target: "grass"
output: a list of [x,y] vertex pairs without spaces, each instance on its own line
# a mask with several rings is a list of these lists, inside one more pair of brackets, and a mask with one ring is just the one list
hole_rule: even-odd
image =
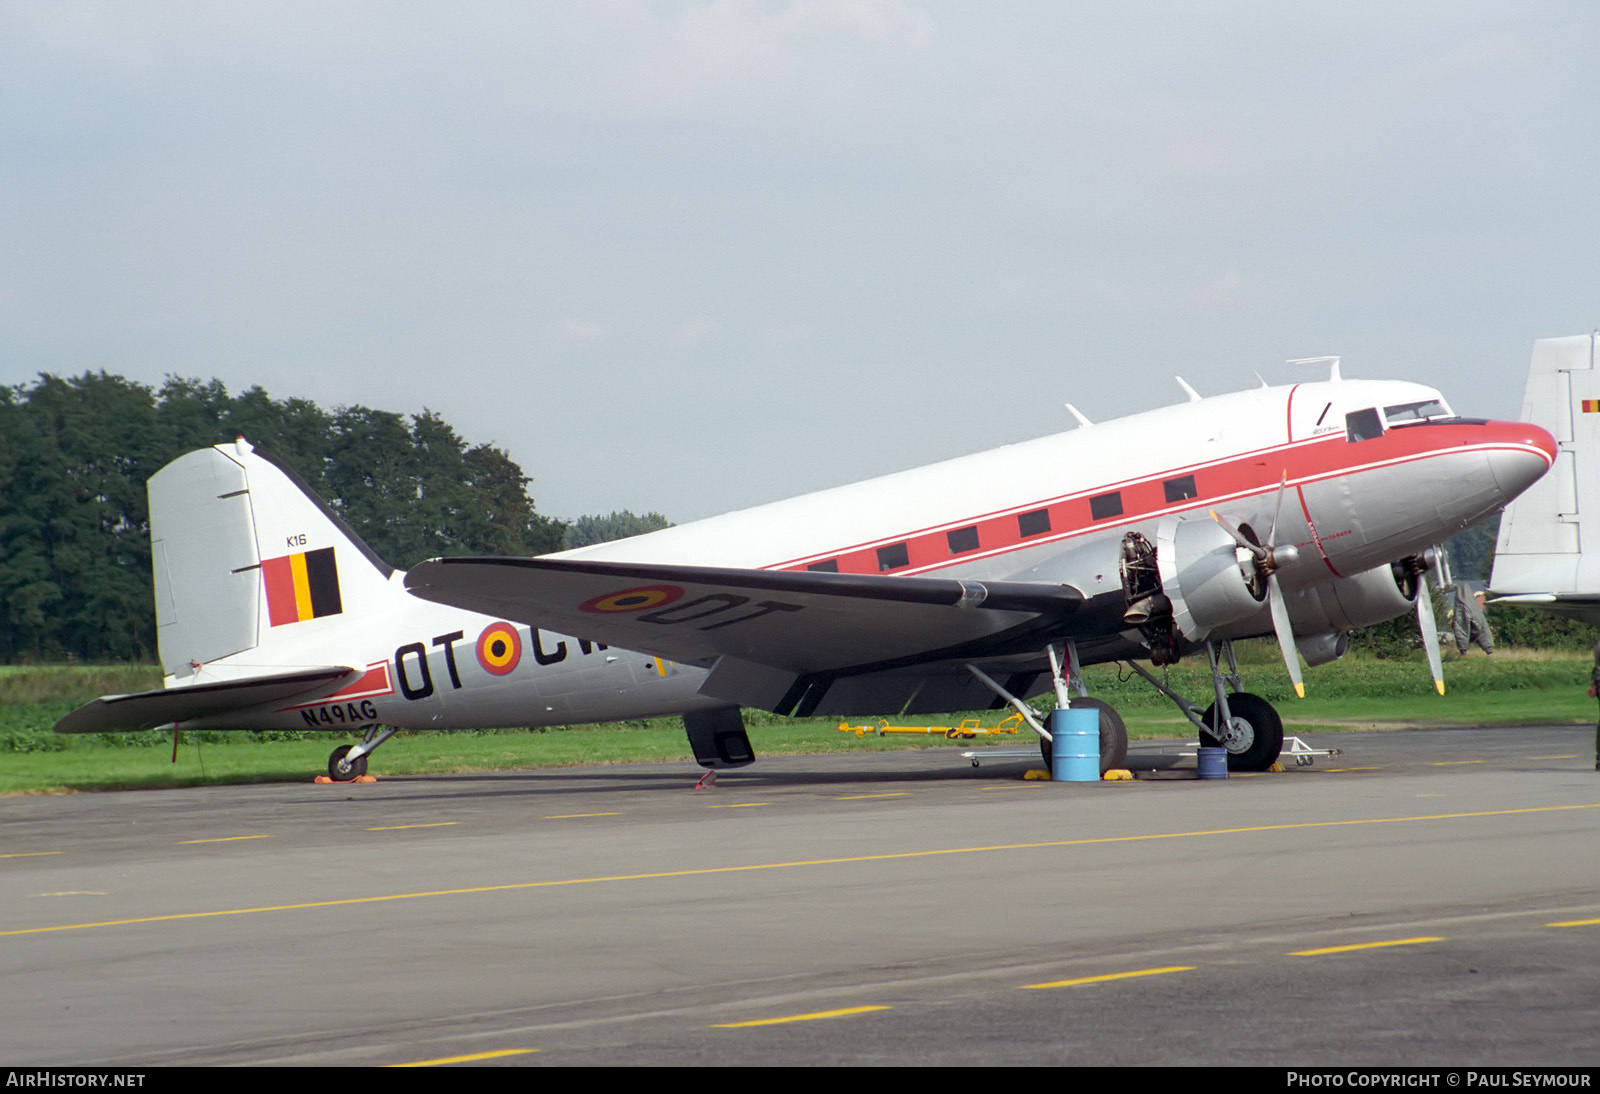
[[[170,733],[66,737],[49,732],[55,720],[91,697],[159,686],[159,670],[143,666],[0,667],[0,794],[303,780],[325,768],[328,751],[350,735],[302,733],[259,735],[245,733],[185,735],[173,764]],[[1305,672],[1309,698],[1296,701],[1272,645],[1241,646],[1241,668],[1247,687],[1277,705],[1290,732],[1395,728],[1407,726],[1594,722],[1598,706],[1585,693],[1592,661],[1584,654],[1505,650],[1488,659],[1479,653],[1446,662],[1447,695],[1436,696],[1422,658],[1386,660],[1357,655]],[[532,730],[399,733],[375,756],[374,769],[390,774],[426,774],[606,763],[690,760],[690,753],[678,720]],[[750,711],[750,737],[758,755],[943,747],[1036,747],[1033,733],[951,742],[935,736],[860,736],[837,732],[837,719],[786,719]],[[1171,703],[1130,672],[1108,664],[1085,671],[1090,692],[1117,707],[1135,738],[1188,737],[1192,728]],[[1164,673],[1170,688],[1205,703],[1212,689],[1205,666],[1187,662]],[[994,725],[1004,712],[988,712],[983,724]]]

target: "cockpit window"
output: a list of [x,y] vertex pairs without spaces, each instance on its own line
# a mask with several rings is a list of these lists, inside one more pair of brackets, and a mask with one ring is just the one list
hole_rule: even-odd
[[1383,424],[1375,407],[1348,413],[1346,417],[1348,440],[1353,443],[1382,436]]
[[1434,419],[1454,417],[1451,411],[1441,400],[1435,399],[1384,407],[1384,417],[1390,426]]

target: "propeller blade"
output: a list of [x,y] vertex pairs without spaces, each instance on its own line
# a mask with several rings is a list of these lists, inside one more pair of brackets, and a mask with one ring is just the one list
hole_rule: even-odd
[[1442,697],[1445,693],[1438,631],[1427,581],[1419,578],[1416,604],[1419,628],[1423,641],[1431,674],[1437,691]]
[[1287,604],[1274,574],[1268,579],[1268,598],[1275,635],[1290,678],[1294,686],[1297,697],[1304,699],[1305,691]]
[[1265,560],[1269,554],[1268,548],[1260,544],[1254,543],[1247,538],[1233,525],[1215,510],[1209,510],[1210,515],[1215,522],[1226,531],[1239,547],[1249,551],[1258,560]]
[[1282,504],[1287,485],[1287,470],[1283,469],[1282,475],[1276,501],[1275,511],[1267,539],[1269,549],[1276,546],[1277,540],[1277,531],[1281,514]]

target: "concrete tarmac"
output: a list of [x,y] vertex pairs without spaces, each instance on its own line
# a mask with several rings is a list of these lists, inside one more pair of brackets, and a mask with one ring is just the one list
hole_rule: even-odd
[[0,799],[0,1065],[141,1067],[180,1064],[364,1065],[464,1060],[495,1064],[952,1064],[1594,1065],[1600,1062],[1600,793],[1591,726],[1315,735],[1309,743],[1343,751],[1310,767],[1210,783],[1183,779],[1193,761],[1151,758],[1164,777],[1130,783],[1073,785],[1025,780],[1022,760],[967,766],[953,750],[765,759],[698,792],[690,765],[609,766],[463,776],[382,778],[376,785],[278,785]]

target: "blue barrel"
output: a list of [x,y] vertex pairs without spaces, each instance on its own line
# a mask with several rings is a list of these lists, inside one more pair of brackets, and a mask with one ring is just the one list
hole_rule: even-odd
[[1052,735],[1052,781],[1097,782],[1100,777],[1099,709],[1085,707],[1073,709],[1056,708],[1052,711],[1049,728]]
[[1222,747],[1208,747],[1202,746],[1197,749],[1197,762],[1200,779],[1226,779],[1228,771],[1226,749]]

